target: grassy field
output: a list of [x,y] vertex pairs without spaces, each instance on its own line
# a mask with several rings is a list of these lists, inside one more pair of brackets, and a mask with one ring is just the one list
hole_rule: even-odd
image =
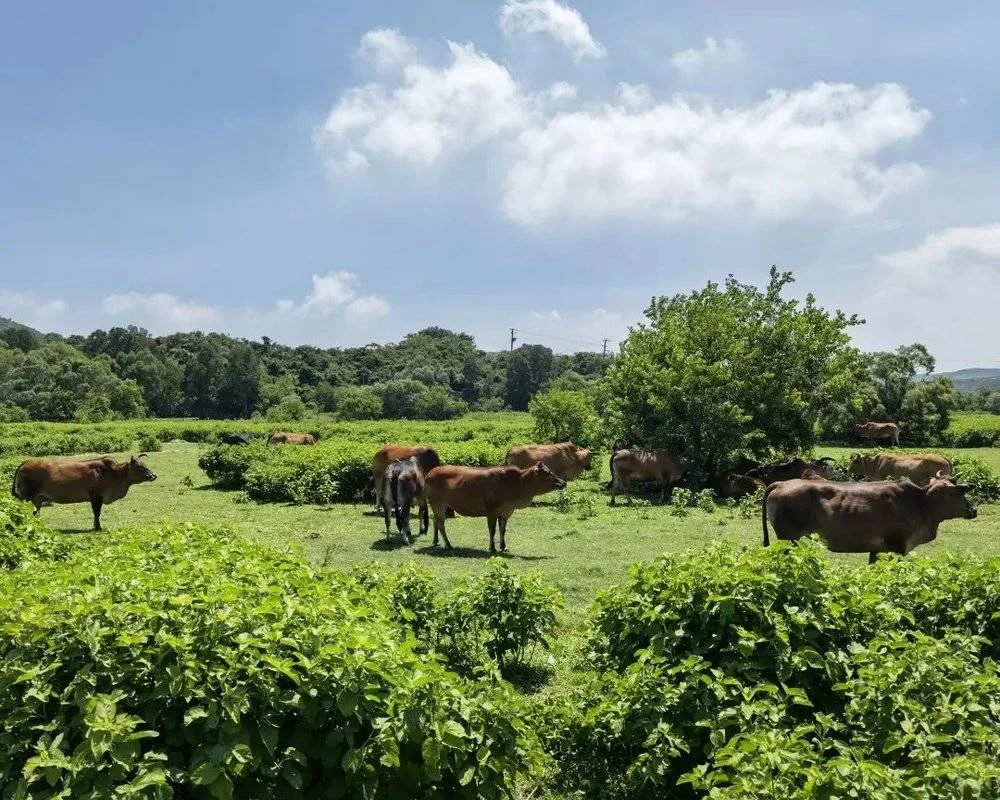
[[[155,483],[133,487],[127,498],[105,508],[102,519],[109,536],[117,528],[155,525],[166,522],[192,522],[226,526],[259,542],[278,547],[301,547],[310,561],[346,568],[355,563],[372,560],[393,564],[412,559],[438,575],[446,577],[483,569],[488,557],[486,524],[484,519],[460,518],[448,521],[449,535],[456,549],[450,553],[430,546],[431,536],[418,537],[413,547],[402,546],[396,537],[386,543],[383,521],[366,505],[305,506],[243,503],[241,493],[215,490],[196,463],[203,446],[173,441],[148,457],[158,479]],[[686,517],[673,516],[672,509],[637,500],[635,506],[608,508],[608,498],[594,477],[571,484],[563,504],[555,493],[539,499],[535,507],[516,512],[508,529],[509,562],[517,570],[538,569],[565,594],[572,618],[583,611],[597,590],[624,579],[630,564],[666,553],[704,547],[721,540],[758,547],[761,540],[760,517],[742,518],[734,510],[719,508],[713,514],[692,508]],[[1000,554],[1000,506],[983,506],[976,521],[955,520],[943,523],[938,540],[919,549],[924,554],[950,549]],[[89,535],[91,516],[87,504],[47,507],[41,512],[48,523],[70,535]],[[961,451],[981,457],[1000,472],[1000,448]],[[847,566],[867,563],[864,555],[836,556]],[[841,455],[845,450],[824,448],[821,455]]]

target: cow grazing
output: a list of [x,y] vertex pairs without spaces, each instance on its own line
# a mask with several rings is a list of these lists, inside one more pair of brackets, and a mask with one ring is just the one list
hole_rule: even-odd
[[42,506],[50,503],[61,504],[91,502],[95,531],[101,531],[100,517],[103,506],[125,497],[133,484],[156,481],[156,475],[139,460],[147,455],[143,453],[120,463],[109,457],[84,461],[72,461],[52,459],[34,459],[23,462],[15,471],[12,487],[14,497],[31,502],[35,507],[35,515],[39,513]]
[[831,477],[831,468],[829,464],[834,460],[830,457],[825,457],[808,462],[800,458],[796,457],[779,462],[764,465],[748,470],[745,475],[761,482],[765,486],[775,482],[801,478],[806,470],[811,470],[815,473],[827,478]]
[[629,504],[631,504],[630,486],[633,481],[658,481],[661,485],[661,504],[669,498],[673,486],[684,476],[687,466],[683,459],[664,449],[649,450],[623,449],[615,452],[611,459],[611,505],[615,505],[617,491],[623,491]]
[[727,472],[717,477],[713,485],[716,495],[722,499],[739,499],[755,493],[760,486],[758,482],[744,474],[733,472]]
[[543,463],[555,474],[567,481],[574,480],[590,467],[592,462],[591,449],[578,447],[570,441],[554,444],[528,444],[509,448],[506,457],[506,465],[527,468],[539,462]]
[[395,461],[384,470],[381,487],[381,494],[383,503],[386,538],[390,538],[390,508],[394,511],[397,530],[407,544],[412,543],[412,534],[410,528],[411,509],[414,503],[419,504],[420,520],[420,535],[425,534],[429,527],[429,517],[425,489],[425,478],[416,457],[411,457],[403,461]]
[[219,440],[222,444],[235,445],[239,446],[249,444],[252,438],[251,434],[243,433],[226,433],[221,435]]
[[566,487],[566,481],[539,462],[528,468],[512,466],[482,468],[445,465],[431,470],[426,476],[426,497],[434,516],[434,546],[438,544],[439,531],[446,548],[451,548],[445,529],[446,510],[451,509],[459,515],[487,518],[491,553],[496,553],[495,538],[498,521],[500,534],[500,551],[506,551],[506,529],[508,520],[516,509],[529,506],[535,496]]
[[381,447],[373,457],[372,466],[373,483],[375,488],[375,506],[376,512],[383,509],[381,489],[382,479],[388,466],[397,461],[405,461],[413,456],[416,460],[424,477],[434,468],[441,465],[441,461],[436,451],[431,447],[388,444]]
[[869,563],[874,563],[879,553],[890,552],[905,555],[918,545],[934,540],[941,521],[957,518],[974,519],[978,514],[966,496],[969,487],[956,484],[951,476],[942,474],[936,477],[926,486],[921,487],[907,479],[897,482],[865,483],[839,483],[822,480],[792,480],[771,484],[766,490],[762,507],[763,543],[769,545],[768,524],[769,520],[779,539],[794,541],[810,533],[819,533],[833,552],[869,552]]
[[952,463],[945,457],[934,454],[915,454],[897,455],[881,453],[873,455],[865,455],[859,454],[852,457],[850,464],[850,475],[860,480],[883,480],[893,478],[908,478],[918,485],[926,485],[939,473],[953,475]]
[[285,432],[274,432],[269,437],[267,441],[267,445],[286,444],[313,445],[316,443],[316,437],[312,434],[307,433]]
[[855,429],[861,439],[868,442],[870,446],[877,442],[884,442],[893,446],[899,446],[899,439],[901,427],[899,424],[889,422],[883,423],[869,421],[864,423],[856,425]]

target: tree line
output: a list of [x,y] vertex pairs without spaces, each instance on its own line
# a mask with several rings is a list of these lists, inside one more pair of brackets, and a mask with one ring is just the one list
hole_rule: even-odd
[[164,417],[245,418],[262,414],[276,420],[296,420],[311,411],[331,412],[344,419],[397,418],[448,419],[472,410],[527,409],[530,398],[544,386],[559,385],[580,389],[604,376],[611,358],[593,353],[559,354],[542,345],[524,345],[509,353],[478,350],[471,336],[433,327],[408,335],[399,343],[346,348],[288,347],[265,337],[255,342],[217,333],[192,332],[155,337],[136,325],[66,337],[44,333],[7,321],[0,324],[0,421],[32,420],[93,421],[144,416]]

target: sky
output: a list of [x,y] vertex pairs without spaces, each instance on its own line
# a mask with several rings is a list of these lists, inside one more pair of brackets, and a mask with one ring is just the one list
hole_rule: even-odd
[[937,356],[939,370],[1000,365],[1000,62],[994,41],[1000,5],[908,3],[906,11],[870,3],[587,1],[547,0],[263,3],[247,0],[69,3],[5,3],[0,56],[0,315],[63,334],[134,323],[157,333],[199,329],[322,347],[388,342],[431,324],[472,333],[482,349],[506,348],[513,327],[520,343],[542,343],[561,351],[614,349],[655,296],[686,292],[732,275],[759,286],[772,264],[795,273],[794,293],[866,318],[854,338],[867,351],[921,341]]

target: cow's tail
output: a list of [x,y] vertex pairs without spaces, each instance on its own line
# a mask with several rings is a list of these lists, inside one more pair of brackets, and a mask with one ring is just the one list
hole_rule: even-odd
[[18,477],[20,470],[23,465],[23,463],[15,469],[12,480],[11,491],[12,496],[16,499],[24,499],[19,496],[17,489]]
[[609,459],[609,469],[610,479],[608,483],[606,488],[611,489],[614,485],[614,459],[616,452],[612,452],[612,453]]
[[767,500],[770,493],[778,484],[773,483],[765,489],[762,501],[762,515],[763,543],[765,547],[769,546],[769,537],[767,511]]

